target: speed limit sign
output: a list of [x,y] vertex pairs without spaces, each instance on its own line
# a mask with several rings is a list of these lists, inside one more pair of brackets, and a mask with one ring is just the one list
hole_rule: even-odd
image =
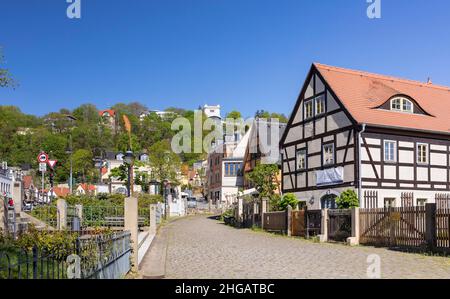
[[39,163],[47,163],[48,161],[48,156],[45,152],[41,152],[38,156],[38,158],[37,158]]

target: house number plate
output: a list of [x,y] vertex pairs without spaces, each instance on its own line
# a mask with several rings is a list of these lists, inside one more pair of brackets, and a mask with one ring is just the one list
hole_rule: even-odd
[[401,217],[401,216],[400,212],[392,212],[390,216],[391,220],[394,221],[400,221]]

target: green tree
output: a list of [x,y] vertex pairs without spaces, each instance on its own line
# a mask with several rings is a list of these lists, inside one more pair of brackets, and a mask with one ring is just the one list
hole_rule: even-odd
[[258,164],[253,170],[253,171],[248,174],[248,178],[254,185],[259,194],[260,198],[268,197],[269,198],[273,198],[275,194],[277,187],[276,181],[279,170],[277,165],[273,164]]
[[255,118],[271,119],[278,119],[280,123],[287,123],[288,121],[287,117],[283,114],[277,113],[271,113],[267,111],[263,110],[257,110],[257,112],[255,114]]
[[86,124],[97,125],[100,121],[100,117],[98,113],[98,111],[95,105],[89,104],[83,104],[77,108],[72,112],[73,116],[77,118],[77,122],[78,124],[82,123]]
[[[120,181],[124,183],[125,187],[126,186],[128,185],[128,165],[125,163],[118,167],[111,169],[111,174],[110,172],[109,178],[115,178]],[[132,182],[136,185],[140,185],[142,189],[143,192],[148,192],[149,190],[149,177],[147,173],[145,172],[139,171],[135,171],[133,176],[134,178],[134,182]],[[138,167],[139,166],[143,165],[143,163],[141,162],[136,161],[134,166]]]
[[299,201],[294,194],[290,193],[287,193],[282,196],[281,200],[278,205],[278,208],[280,211],[287,210],[288,206],[290,206],[295,209],[298,206],[299,202]]
[[338,209],[349,209],[355,207],[359,207],[359,202],[358,197],[355,191],[351,189],[345,190],[347,191],[342,192],[340,196],[336,199],[336,202]]
[[73,171],[81,177],[83,183],[88,182],[88,179],[92,179],[93,175],[94,168],[93,163],[93,156],[91,151],[83,149],[79,149],[74,152],[72,159],[73,159]]
[[[181,165],[180,157],[171,151],[170,141],[164,140],[158,142],[153,145],[148,149],[149,157],[149,164],[152,169],[152,173],[155,179],[162,183],[164,180],[168,180],[174,185],[178,184],[177,173],[180,169]],[[161,192],[163,189],[161,187]]]
[[234,119],[234,120],[242,118],[242,116],[240,112],[235,110],[234,110],[230,112],[226,115],[227,120],[228,119]]
[[159,141],[164,140],[170,140],[174,136],[174,132],[171,129],[171,122],[165,121],[155,113],[151,113],[142,120],[140,124],[139,137],[141,144],[142,148],[147,148]]
[[5,64],[5,60],[3,54],[2,48],[0,46],[0,87],[15,87],[16,85],[16,83],[8,69],[7,69],[1,66],[4,64]]

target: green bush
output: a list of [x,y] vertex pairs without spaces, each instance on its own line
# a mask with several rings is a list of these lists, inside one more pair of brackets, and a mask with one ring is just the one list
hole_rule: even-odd
[[138,198],[139,207],[143,207],[148,208],[150,204],[155,204],[164,202],[163,196],[159,195],[154,195],[144,194],[140,194]]
[[336,202],[338,209],[349,209],[355,207],[359,207],[359,202],[358,197],[354,190],[350,189],[346,190],[347,191],[342,192],[340,196],[336,199]]
[[76,233],[65,231],[40,231],[36,229],[33,225],[30,225],[28,231],[20,235],[18,239],[14,241],[14,245],[24,249],[31,250],[35,245],[40,252],[46,252],[51,254],[58,260],[65,260],[67,257],[75,252],[75,248],[76,240],[78,236]]
[[291,193],[287,193],[284,195],[283,196],[278,204],[278,209],[281,211],[287,210],[288,206],[292,206],[290,207],[295,208],[298,206],[299,202],[299,201],[294,194]]

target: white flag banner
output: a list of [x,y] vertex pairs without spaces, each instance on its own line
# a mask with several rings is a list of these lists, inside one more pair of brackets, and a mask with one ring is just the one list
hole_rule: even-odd
[[332,168],[319,171],[316,171],[316,182],[318,186],[323,185],[330,185],[340,183],[342,183],[344,179],[344,171],[343,167],[338,167],[336,168]]

